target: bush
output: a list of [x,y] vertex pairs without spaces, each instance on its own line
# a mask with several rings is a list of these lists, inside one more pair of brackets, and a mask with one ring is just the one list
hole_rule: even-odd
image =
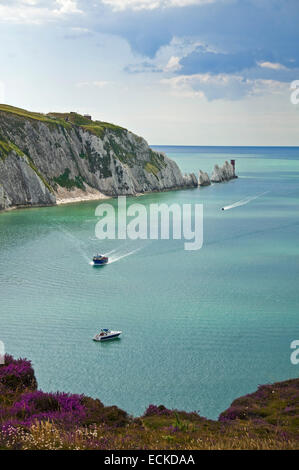
[[157,406],[152,404],[150,404],[144,414],[144,417],[153,416],[157,416],[155,415],[162,416],[169,416],[173,414],[172,410],[167,409],[165,406],[161,405]]
[[16,392],[21,390],[28,389],[35,390],[37,387],[37,383],[31,363],[31,362],[26,359],[22,359],[14,360],[12,356],[6,355],[5,354],[4,365],[0,366],[0,384],[5,387]]

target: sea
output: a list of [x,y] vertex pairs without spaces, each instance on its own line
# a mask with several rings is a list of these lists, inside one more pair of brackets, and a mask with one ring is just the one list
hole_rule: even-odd
[[[150,404],[163,405],[167,408],[198,412],[203,416],[214,419],[238,397],[255,391],[259,385],[299,377],[299,366],[291,363],[291,343],[299,337],[299,147],[238,147],[152,146],[175,160],[183,172],[212,171],[215,164],[222,165],[226,160],[235,159],[238,178],[227,183],[215,184],[206,187],[149,194],[136,198],[127,198],[127,206],[137,202],[149,209],[151,204],[203,205],[203,244],[199,250],[185,250],[184,240],[163,239],[151,240],[97,239],[96,229],[99,218],[95,213],[99,204],[112,204],[117,213],[117,199],[87,202],[50,207],[15,210],[0,214],[0,339],[4,344],[6,352],[16,357],[26,357],[32,361],[40,389],[83,394],[98,398],[106,405],[117,405],[136,417],[142,415]],[[124,331],[121,339],[97,344],[91,340],[101,327]],[[96,252],[109,256],[109,264],[96,269],[89,263]]]

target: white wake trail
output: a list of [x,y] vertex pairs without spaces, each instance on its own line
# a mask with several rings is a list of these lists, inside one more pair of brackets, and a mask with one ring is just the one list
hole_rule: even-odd
[[262,193],[255,196],[243,199],[232,204],[228,206],[225,206],[221,209],[224,210],[228,210],[245,205],[254,200],[264,195],[265,194],[269,193],[269,191],[266,191]]
[[114,257],[113,256],[109,259],[108,264],[111,264],[120,260],[127,257],[132,255],[132,254],[136,253],[141,250],[141,248],[137,248],[137,249],[130,251],[132,252],[125,253],[125,254]]

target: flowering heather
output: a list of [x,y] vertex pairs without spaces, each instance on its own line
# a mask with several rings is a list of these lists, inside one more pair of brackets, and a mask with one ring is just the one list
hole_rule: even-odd
[[33,389],[37,388],[37,384],[31,362],[26,359],[21,359],[15,360],[11,355],[5,355],[4,361],[4,365],[0,366],[0,384],[6,387],[15,391],[24,389],[28,388]]
[[100,400],[81,395],[64,393],[46,393],[37,389],[37,384],[30,361],[23,359],[15,360],[10,356],[6,356],[4,365],[0,366],[0,449],[75,449],[183,449],[187,450],[200,449],[299,449],[299,379],[259,387],[255,393],[242,397],[234,401],[229,409],[221,414],[218,421],[209,420],[194,412],[189,413],[151,404],[141,418],[132,418],[124,411],[115,406],[104,406]]
[[234,420],[253,421],[261,420],[265,423],[283,426],[299,431],[299,379],[294,379],[288,381],[259,386],[258,390],[255,393],[236,399],[229,408],[220,415],[219,421],[226,422]]
[[82,403],[82,396],[78,395],[72,395],[58,392],[54,394],[49,393],[45,393],[41,391],[34,391],[22,395],[19,400],[14,403],[10,410],[11,416],[21,421],[22,425],[27,427],[37,421],[48,421],[74,425],[79,425],[83,423],[86,416],[86,410]]
[[172,414],[173,412],[173,411],[166,408],[165,406],[161,405],[157,406],[157,405],[150,404],[146,410],[144,416],[151,416],[156,415],[161,416],[165,415],[168,416]]

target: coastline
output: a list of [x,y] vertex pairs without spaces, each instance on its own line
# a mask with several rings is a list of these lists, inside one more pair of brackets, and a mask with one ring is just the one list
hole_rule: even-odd
[[[101,201],[109,199],[116,198],[122,195],[106,195],[96,190],[85,192],[82,190],[77,189],[70,191],[66,190],[63,192],[55,192],[56,199],[56,203],[50,204],[32,204],[13,206],[8,207],[4,209],[0,209],[0,214],[15,210],[22,209],[30,209],[46,207],[55,207],[61,205],[74,204],[84,202],[97,201]],[[142,193],[130,194],[124,195],[127,197],[136,197],[136,198],[151,194],[155,194],[168,192],[175,191],[187,190],[204,189],[199,187],[192,187],[185,186],[181,187],[176,187],[159,190],[146,191]],[[73,196],[69,197],[71,193]]]
[[93,188],[89,187],[84,191],[78,188],[72,190],[68,190],[60,186],[59,185],[55,192],[56,198],[56,204],[53,205],[59,205],[77,203],[87,201],[93,201],[98,200],[109,199],[113,196],[108,196]]

